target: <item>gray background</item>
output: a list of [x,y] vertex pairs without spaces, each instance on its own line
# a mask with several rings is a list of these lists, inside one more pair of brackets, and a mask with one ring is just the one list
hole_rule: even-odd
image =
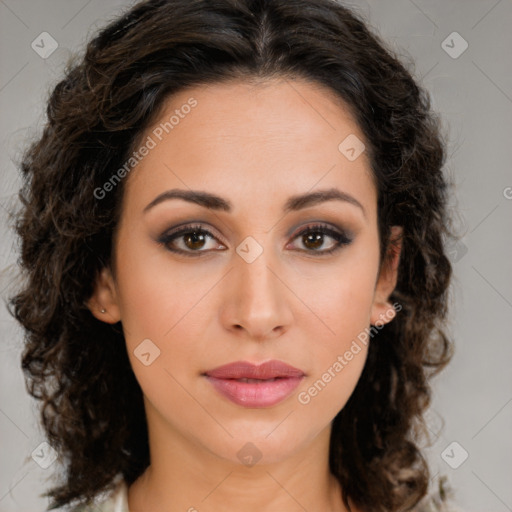
[[[512,271],[511,261],[512,220],[512,79],[510,54],[512,49],[512,2],[508,0],[388,0],[354,1],[347,3],[364,14],[374,28],[410,63],[415,75],[431,91],[434,108],[441,113],[449,140],[449,156],[445,172],[457,183],[451,202],[457,226],[464,236],[451,252],[455,275],[452,287],[452,309],[448,328],[457,345],[453,363],[434,380],[434,397],[428,420],[435,442],[426,452],[434,475],[446,475],[455,489],[458,506],[468,511],[512,511],[512,380],[511,363]],[[94,31],[133,3],[119,0],[0,0],[0,103],[1,107],[0,198],[0,290],[4,300],[14,283],[14,268],[17,252],[6,211],[15,202],[18,183],[16,164],[21,150],[44,120],[44,104],[51,86],[55,85],[71,52],[79,50]],[[20,363],[22,332],[2,306],[0,310],[0,461],[0,512],[43,511],[48,501],[37,496],[51,484],[50,476],[58,471],[56,463],[43,470],[30,456],[44,439],[34,401],[26,394]],[[45,30],[59,43],[55,52],[44,60],[30,45]],[[457,32],[469,45],[460,56],[464,41],[452,32]],[[468,457],[457,469],[451,468],[462,461],[467,451]],[[445,429],[439,432],[442,417]]]

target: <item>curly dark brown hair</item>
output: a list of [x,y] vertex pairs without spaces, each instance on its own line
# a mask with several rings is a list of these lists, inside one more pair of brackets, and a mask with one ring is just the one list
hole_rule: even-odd
[[66,465],[66,481],[43,495],[54,498],[48,511],[72,502],[87,503],[101,491],[111,489],[114,477],[121,474],[129,485],[149,466],[149,447],[142,392],[130,366],[121,323],[110,325],[95,319],[87,305],[99,270],[111,265],[113,234],[118,224],[125,179],[100,201],[94,194],[128,158],[145,129],[155,120],[168,96],[192,85],[281,77],[299,77],[328,87],[349,105],[366,138],[368,153],[378,193],[378,221],[381,263],[387,254],[390,225],[404,226],[397,287],[389,299],[402,305],[398,316],[379,330],[376,342],[370,344],[367,362],[354,393],[334,420],[330,448],[330,468],[341,484],[345,505],[349,498],[364,510],[387,512],[412,509],[427,492],[429,469],[418,445],[424,413],[432,397],[428,379],[447,363],[453,352],[445,324],[452,267],[446,255],[447,237],[454,237],[447,209],[448,183],[442,172],[447,151],[437,115],[432,110],[428,93],[415,81],[398,56],[367,26],[360,15],[332,0],[152,0],[140,2],[97,33],[86,46],[84,55],[68,64],[64,77],[54,88],[47,104],[47,122],[41,136],[27,148],[20,164],[23,180],[15,229],[21,241],[20,266],[26,279],[9,302],[10,311],[26,330],[22,366],[30,394],[41,402],[41,419],[49,441]]

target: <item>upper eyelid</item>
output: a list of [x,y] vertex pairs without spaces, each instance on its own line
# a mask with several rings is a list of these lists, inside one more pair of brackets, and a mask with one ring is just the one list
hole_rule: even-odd
[[[351,230],[342,226],[339,227],[332,224],[332,222],[320,220],[314,220],[306,223],[306,225],[290,228],[292,229],[287,230],[286,235],[289,236],[296,232],[300,233],[303,230],[316,227],[323,227],[344,233],[350,232]],[[185,230],[189,230],[193,231],[196,226],[202,231],[218,231],[207,222],[199,221],[192,221],[164,230],[162,235],[175,234]],[[223,235],[220,236],[222,239]]]
[[223,243],[223,237],[211,232],[216,230],[212,228],[207,224],[200,222],[192,222],[190,223],[186,223],[177,227],[164,231],[160,238],[165,238],[165,237],[181,235],[194,231],[195,226],[199,227],[201,232],[206,232],[210,236],[217,239]]

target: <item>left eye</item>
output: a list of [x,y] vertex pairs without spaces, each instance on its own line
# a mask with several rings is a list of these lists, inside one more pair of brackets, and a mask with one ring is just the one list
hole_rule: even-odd
[[[333,229],[325,225],[315,225],[307,228],[297,234],[295,238],[301,237],[302,243],[307,247],[306,252],[314,253],[315,252],[321,255],[330,254],[340,249],[344,246],[348,245],[352,242],[352,238],[342,232]],[[322,250],[318,250],[324,243],[325,236],[332,239],[336,242],[328,249]]]
[[[330,254],[344,246],[351,243],[352,239],[342,232],[337,231],[325,225],[315,225],[306,228],[297,234],[293,240],[300,238],[306,249],[298,249],[302,252],[316,253],[320,255]],[[192,253],[199,253],[210,252],[203,249],[207,239],[217,240],[214,236],[200,225],[190,225],[183,227],[177,231],[164,234],[158,241],[164,245],[168,250],[172,252],[190,255],[195,255]],[[318,250],[324,245],[326,237],[334,240],[334,244],[328,249]],[[181,248],[174,245],[177,240],[183,243]],[[225,249],[224,245],[220,243],[221,250]]]

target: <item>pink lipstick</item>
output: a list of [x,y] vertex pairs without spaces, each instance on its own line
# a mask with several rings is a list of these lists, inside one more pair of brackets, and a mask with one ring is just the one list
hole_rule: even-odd
[[218,392],[236,404],[253,408],[269,407],[278,403],[290,396],[293,391],[300,383],[305,375],[304,372],[279,360],[273,360],[257,365],[244,361],[233,362],[205,372],[205,376]]

